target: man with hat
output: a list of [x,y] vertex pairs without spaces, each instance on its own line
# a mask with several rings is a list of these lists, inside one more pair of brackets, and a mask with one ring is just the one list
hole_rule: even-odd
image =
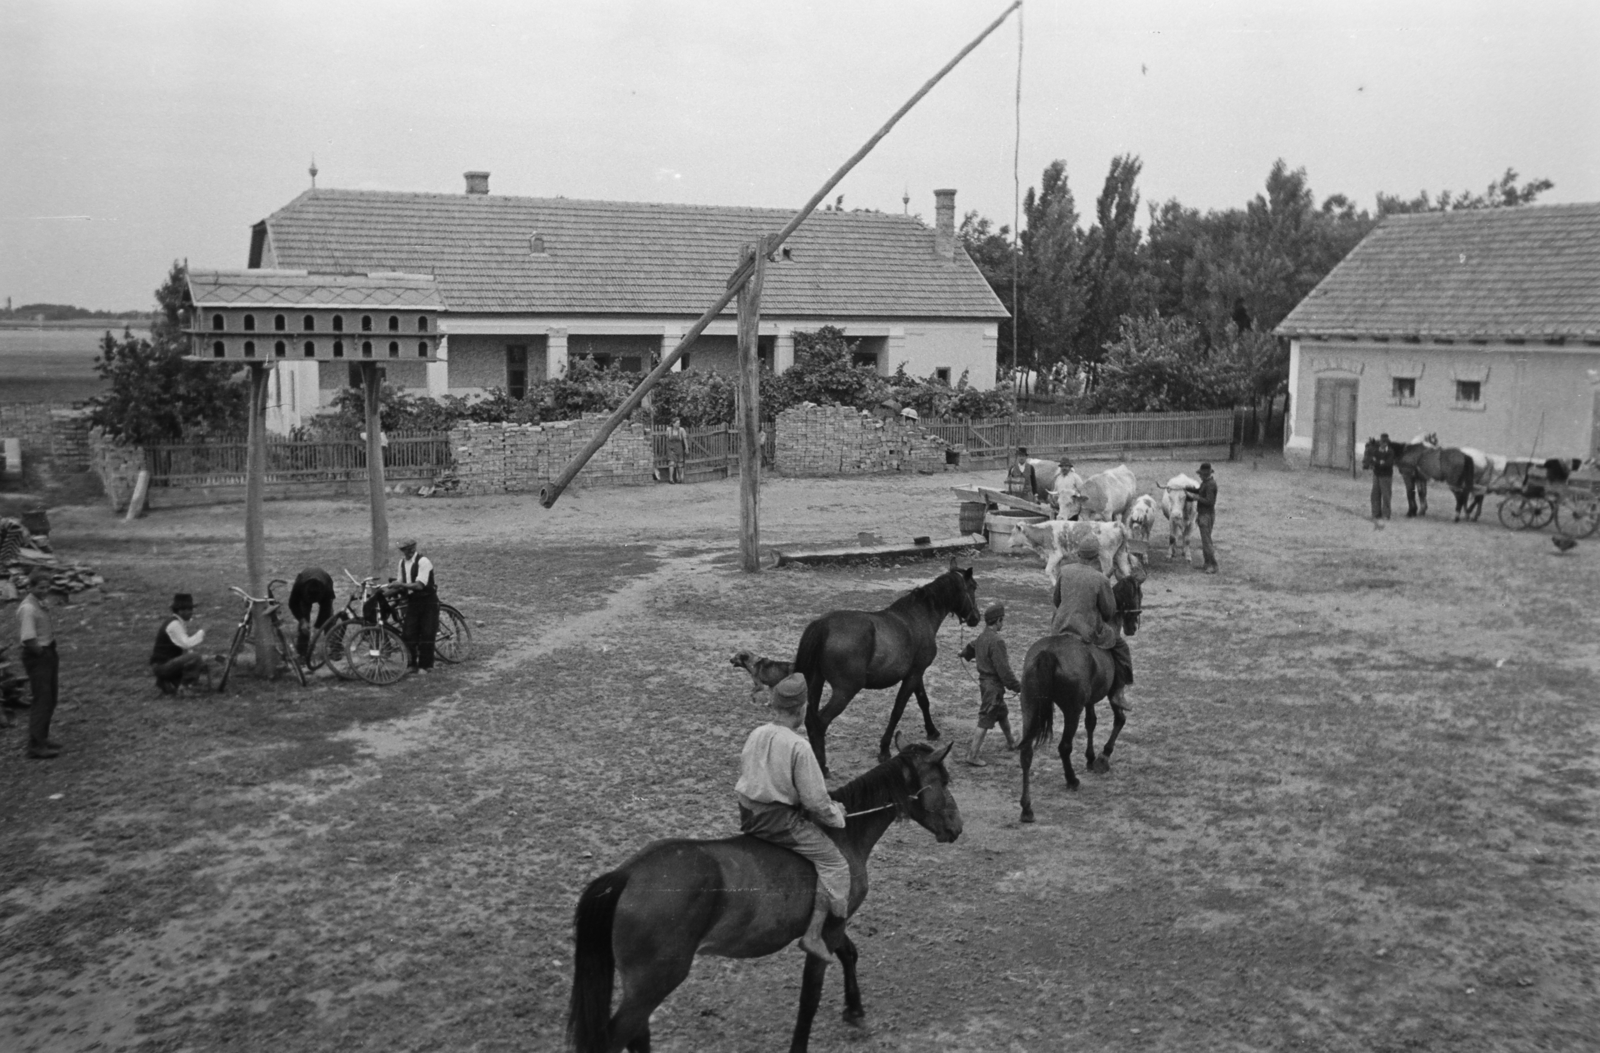
[[1214,574],[1218,572],[1212,540],[1212,529],[1214,522],[1217,485],[1213,478],[1211,465],[1208,461],[1199,466],[1201,486],[1186,488],[1186,492],[1196,498],[1197,510],[1196,521],[1200,534],[1204,559],[1203,568],[1205,573]]
[[58,697],[58,657],[52,622],[42,600],[54,581],[51,572],[43,567],[35,567],[29,574],[24,586],[25,593],[17,609],[24,671],[30,683],[31,697],[27,754],[29,758],[50,759],[59,755],[60,745],[47,737]]
[[398,580],[389,586],[391,590],[401,593],[405,606],[402,636],[410,652],[410,668],[420,672],[431,671],[434,665],[434,651],[439,619],[439,608],[433,566],[429,558],[417,554],[417,539],[408,537],[397,544],[401,554]]
[[170,608],[172,613],[164,618],[156,636],[149,662],[158,687],[165,694],[176,694],[184,682],[194,680],[205,667],[204,657],[195,650],[205,639],[205,629],[196,629],[191,633],[189,624],[194,615],[196,605],[190,593],[176,593]]
[[986,766],[988,762],[981,759],[981,748],[988,731],[998,723],[1005,737],[1008,749],[1015,750],[1017,746],[1008,721],[1008,710],[1004,701],[1006,688],[1019,693],[1022,686],[1009,665],[1008,651],[1001,636],[1006,612],[1004,603],[995,603],[984,612],[985,627],[971,644],[962,650],[962,658],[976,663],[980,692],[980,706],[977,729],[968,751],[966,763],[975,766]]
[[818,825],[842,829],[847,823],[843,805],[830,798],[822,772],[806,736],[801,733],[807,699],[807,683],[803,675],[794,672],[772,688],[769,699],[773,719],[750,733],[741,752],[741,773],[736,785],[742,832],[790,849],[810,860],[818,872],[812,917],[799,944],[809,954],[826,960],[830,953],[820,934],[829,913],[841,918],[849,917],[850,869],[839,847]]
[[1092,534],[1084,534],[1077,547],[1078,563],[1063,566],[1058,575],[1053,597],[1054,609],[1050,631],[1055,634],[1069,634],[1110,653],[1117,670],[1110,696],[1112,706],[1123,711],[1131,709],[1125,689],[1134,682],[1130,648],[1120,632],[1116,601],[1109,581],[1100,568],[1101,542]]
[[1393,479],[1395,464],[1395,452],[1387,433],[1381,433],[1369,463],[1373,472],[1373,480],[1371,494],[1371,505],[1372,517],[1375,522],[1391,518]]

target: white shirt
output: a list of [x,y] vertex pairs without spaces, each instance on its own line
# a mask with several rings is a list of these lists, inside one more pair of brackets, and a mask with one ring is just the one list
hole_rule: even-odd
[[424,556],[418,555],[412,560],[401,559],[399,566],[399,581],[404,584],[419,582],[425,585],[433,585],[433,567],[430,561]]
[[735,786],[736,793],[757,803],[779,803],[800,806],[817,821],[829,826],[844,827],[844,807],[829,797],[823,775],[807,738],[792,729],[778,723],[767,723],[757,728],[749,735],[742,751],[740,777]]
[[167,623],[166,632],[170,640],[179,647],[185,650],[190,650],[202,643],[205,636],[205,629],[199,629],[191,636],[186,631],[186,624],[182,618],[176,615]]

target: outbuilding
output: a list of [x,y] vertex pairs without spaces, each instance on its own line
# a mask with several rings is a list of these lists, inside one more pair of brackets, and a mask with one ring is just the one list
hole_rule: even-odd
[[1383,219],[1282,322],[1275,332],[1290,339],[1290,407],[1285,430],[1285,458],[1291,465],[1353,470],[1365,439],[1385,432],[1398,442],[1433,432],[1444,446],[1467,446],[1506,456],[1588,458],[1600,448],[1600,203],[1391,215]]

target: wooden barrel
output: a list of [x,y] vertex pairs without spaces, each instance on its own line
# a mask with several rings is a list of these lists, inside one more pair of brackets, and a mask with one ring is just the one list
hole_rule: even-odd
[[984,528],[984,520],[987,509],[987,503],[980,501],[964,501],[960,503],[959,529],[962,534],[971,534],[982,533]]

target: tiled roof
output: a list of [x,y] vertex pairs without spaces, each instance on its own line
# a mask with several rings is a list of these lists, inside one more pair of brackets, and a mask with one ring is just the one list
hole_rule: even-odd
[[1285,319],[1276,332],[1290,336],[1418,337],[1424,339],[1600,339],[1600,203],[1394,215],[1385,218]]
[[[699,315],[722,293],[743,245],[762,233],[777,233],[794,214],[786,210],[457,194],[318,190],[309,190],[267,219],[268,263],[315,272],[394,270],[435,275],[450,311],[579,314],[638,314]],[[933,231],[910,217],[865,212],[816,212],[785,243],[794,260],[768,265],[762,297],[762,314],[841,317],[1000,318],[1009,314],[959,245],[952,261],[935,255]],[[542,237],[544,254],[534,252],[534,236]]]
[[407,307],[440,310],[444,304],[437,284],[431,276],[412,274],[311,274],[298,270],[211,270],[191,269],[188,273],[190,296],[197,307],[257,306],[262,307]]

